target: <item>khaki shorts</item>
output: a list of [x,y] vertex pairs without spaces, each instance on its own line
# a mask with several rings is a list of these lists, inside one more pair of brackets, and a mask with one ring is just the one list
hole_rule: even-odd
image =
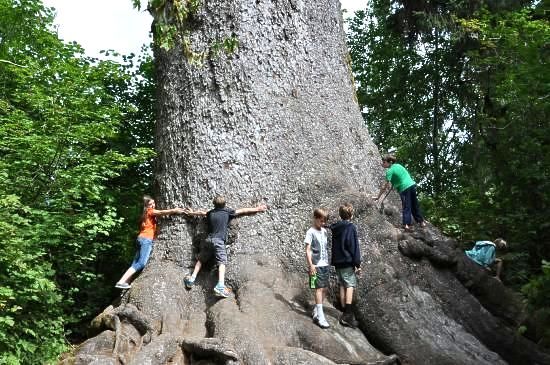
[[352,267],[348,267],[346,268],[338,268],[337,267],[336,272],[340,285],[346,287],[344,288],[348,288],[352,287],[355,288],[357,285],[357,277],[355,273],[355,269]]

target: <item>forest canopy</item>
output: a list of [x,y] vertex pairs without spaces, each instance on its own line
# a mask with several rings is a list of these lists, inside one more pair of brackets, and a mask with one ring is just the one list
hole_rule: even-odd
[[[504,283],[522,291],[539,319],[549,320],[550,310],[550,224],[547,219],[550,206],[550,135],[549,131],[550,91],[550,30],[548,1],[430,1],[420,2],[373,0],[365,11],[358,11],[349,24],[348,41],[357,88],[358,100],[370,132],[382,152],[395,149],[400,160],[409,167],[419,181],[428,218],[448,234],[457,238],[469,249],[476,240],[505,237],[511,246],[504,256]],[[540,340],[541,332],[533,336]],[[548,331],[545,342],[548,346]]]

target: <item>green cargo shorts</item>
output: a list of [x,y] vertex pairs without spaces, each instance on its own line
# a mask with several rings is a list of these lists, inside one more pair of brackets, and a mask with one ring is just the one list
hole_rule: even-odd
[[346,287],[344,288],[348,288],[352,287],[355,288],[357,285],[357,277],[355,273],[355,269],[352,267],[347,267],[345,268],[337,268],[336,271],[339,282],[340,285]]

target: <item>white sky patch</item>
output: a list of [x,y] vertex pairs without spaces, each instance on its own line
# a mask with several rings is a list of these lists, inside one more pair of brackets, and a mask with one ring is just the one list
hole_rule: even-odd
[[[152,18],[146,10],[147,0],[142,0],[142,11],[133,9],[131,0],[43,0],[44,5],[56,8],[56,17],[54,21],[57,27],[59,37],[67,42],[75,41],[82,46],[89,57],[105,58],[99,51],[111,49],[121,54],[127,54],[132,53],[139,54],[142,45],[150,42],[149,36]],[[347,9],[343,16],[350,17],[355,11],[366,8],[368,0],[340,0],[343,9]]]
[[344,9],[347,11],[343,14],[345,19],[351,17],[355,11],[360,10],[366,10],[367,6],[367,0],[340,0],[342,9]]
[[[139,53],[142,45],[150,42],[149,35],[152,19],[149,13],[145,10],[138,11],[132,7],[132,2],[128,0],[43,0],[44,5],[56,8],[56,17],[54,21],[58,26],[58,36],[66,42],[75,41],[84,48],[88,56],[104,58],[98,51],[112,49],[122,54]],[[147,1],[142,1],[145,5]]]

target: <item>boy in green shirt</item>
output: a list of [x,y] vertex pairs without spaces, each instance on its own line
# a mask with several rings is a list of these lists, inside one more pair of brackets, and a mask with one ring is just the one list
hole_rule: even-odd
[[396,189],[400,195],[403,209],[403,225],[406,230],[410,230],[412,222],[411,216],[423,227],[427,226],[421,213],[417,197],[416,188],[416,184],[406,169],[406,168],[396,162],[396,158],[391,155],[387,155],[382,160],[382,166],[388,169],[386,172],[386,182],[381,188],[378,195],[372,197],[376,202],[382,195],[392,187]]

